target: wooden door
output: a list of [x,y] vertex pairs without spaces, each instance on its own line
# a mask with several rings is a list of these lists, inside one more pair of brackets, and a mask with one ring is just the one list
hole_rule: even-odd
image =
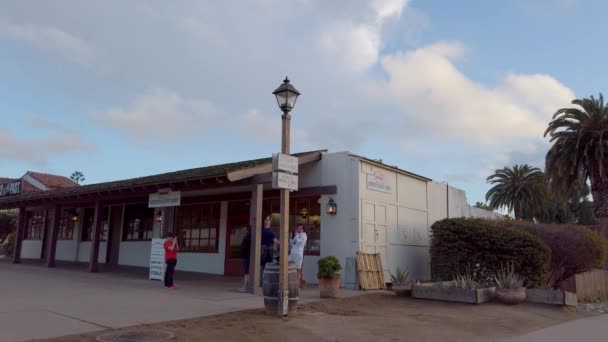
[[225,254],[225,270],[224,274],[228,276],[241,276],[244,274],[243,261],[243,257],[241,249],[242,242],[247,233],[247,228],[249,224],[249,201],[236,201],[228,203],[227,228]]

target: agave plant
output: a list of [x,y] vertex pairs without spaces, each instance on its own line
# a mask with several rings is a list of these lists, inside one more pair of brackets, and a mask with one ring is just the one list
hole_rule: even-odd
[[469,273],[467,273],[460,275],[460,274],[456,276],[456,277],[452,282],[452,287],[460,288],[465,289],[477,289],[479,286],[477,282],[475,281],[473,276]]
[[515,273],[514,266],[513,264],[509,264],[505,267],[501,267],[500,271],[497,272],[494,278],[498,288],[511,289],[517,289],[523,287],[524,278]]
[[397,267],[395,271],[395,274],[391,273],[390,275],[391,279],[391,283],[394,285],[402,285],[406,283],[409,276],[409,273],[407,269],[399,267]]

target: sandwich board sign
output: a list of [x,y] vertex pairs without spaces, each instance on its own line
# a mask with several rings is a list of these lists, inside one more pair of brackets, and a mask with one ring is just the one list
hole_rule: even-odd
[[149,270],[149,280],[164,280],[165,262],[164,239],[154,238],[151,243],[150,267]]

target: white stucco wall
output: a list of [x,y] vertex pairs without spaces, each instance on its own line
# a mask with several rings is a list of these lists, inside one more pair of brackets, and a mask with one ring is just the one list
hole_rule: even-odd
[[77,247],[78,241],[73,239],[69,240],[57,240],[56,256],[56,260],[71,261],[77,261]]
[[[385,280],[390,281],[390,273],[395,271],[397,267],[403,267],[409,271],[411,279],[428,279],[430,272],[428,248],[429,244],[429,217],[427,181],[389,168],[367,162],[362,159],[359,181],[361,208],[360,225],[361,234],[360,246],[361,252],[380,253],[385,273]],[[376,188],[368,184],[368,178],[377,183],[382,183],[385,187],[385,191],[380,191]],[[381,176],[382,181],[376,180],[375,175]]]
[[[144,267],[149,267],[151,247],[151,241],[120,241],[119,260],[119,265],[135,266]],[[101,251],[101,245],[100,248]]]
[[[80,241],[78,249],[78,262],[90,262],[91,245],[91,241]],[[106,263],[106,259],[107,243],[106,241],[100,241],[99,251],[98,258],[98,263]]]
[[40,259],[41,254],[42,240],[23,240],[22,245],[21,254],[21,258],[30,259]]

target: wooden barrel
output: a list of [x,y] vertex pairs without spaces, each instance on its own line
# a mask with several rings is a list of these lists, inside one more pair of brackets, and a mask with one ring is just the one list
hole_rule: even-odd
[[[279,263],[275,262],[271,263],[267,263],[264,269],[263,276],[263,292],[265,309],[267,314],[272,315],[278,315],[278,304],[279,282],[280,270]],[[288,265],[288,285],[289,293],[288,312],[293,312],[296,308],[299,297],[299,285],[296,264],[290,261]]]

